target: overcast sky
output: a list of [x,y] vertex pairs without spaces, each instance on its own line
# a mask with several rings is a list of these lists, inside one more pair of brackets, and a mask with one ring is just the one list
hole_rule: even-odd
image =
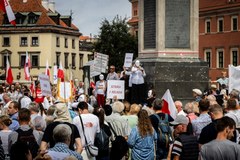
[[73,23],[79,28],[80,32],[84,35],[90,35],[90,33],[93,35],[98,35],[99,33],[99,28],[101,24],[101,23],[105,18],[110,21],[117,15],[118,15],[124,18],[125,17],[130,18],[131,14],[131,3],[127,0],[55,0],[55,9],[62,15],[70,15],[70,10],[74,11],[73,12]]

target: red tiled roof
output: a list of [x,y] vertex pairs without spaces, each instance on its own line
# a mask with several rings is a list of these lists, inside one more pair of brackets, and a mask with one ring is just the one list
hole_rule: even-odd
[[46,12],[42,12],[42,13],[38,20],[36,24],[39,25],[44,25],[42,24],[46,25],[47,24],[56,25],[56,24],[49,16],[48,17]]
[[86,40],[91,38],[88,36],[80,36],[79,39],[82,40]]
[[41,5],[41,0],[27,0],[26,4],[25,2],[24,4],[23,0],[10,0],[10,2],[9,2],[11,6],[14,13],[19,12],[41,12],[46,11],[44,12],[48,11]]
[[[25,2],[24,4],[23,0],[10,0],[10,4],[14,13],[20,12],[40,12],[42,13],[39,18],[36,24],[39,25],[57,25],[47,14],[48,12],[52,12],[52,11],[45,9],[42,5],[42,0],[27,0],[26,4]],[[60,18],[59,23],[59,25],[63,27],[68,27]],[[0,12],[0,25],[4,24],[3,23],[3,16]],[[78,29],[75,25],[71,24],[71,28],[74,29],[78,30]]]
[[138,17],[133,17],[127,22],[130,23],[135,23],[139,21]]

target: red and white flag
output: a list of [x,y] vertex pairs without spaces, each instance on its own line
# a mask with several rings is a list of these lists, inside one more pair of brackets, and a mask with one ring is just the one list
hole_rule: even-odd
[[57,75],[58,78],[61,79],[62,83],[64,80],[64,73],[61,61],[60,63]]
[[6,79],[7,83],[11,85],[13,81],[13,76],[10,64],[9,65],[9,61],[7,57],[7,61],[6,64],[7,62],[6,67],[7,65],[6,72]]
[[28,56],[28,52],[26,52],[26,56],[24,68],[25,80],[28,80],[29,82],[30,78],[30,68],[31,66],[30,61],[30,57]]
[[50,77],[50,71],[48,63],[48,59],[46,62],[46,66],[45,75],[48,75],[49,79]]
[[15,26],[16,24],[15,19],[16,19],[11,7],[8,1],[9,0],[0,0],[0,10],[1,10],[5,13],[7,14],[8,19],[11,24]]
[[167,113],[167,114],[171,115],[172,118],[175,119],[177,114],[177,111],[173,100],[169,89],[167,89],[167,90],[164,94],[162,98],[163,102],[162,111],[163,113]]

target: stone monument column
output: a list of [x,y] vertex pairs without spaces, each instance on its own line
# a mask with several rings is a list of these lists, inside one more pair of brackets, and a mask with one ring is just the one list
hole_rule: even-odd
[[198,88],[204,91],[208,86],[208,68],[207,63],[199,60],[198,56],[199,22],[199,4],[198,0],[139,0],[139,56],[138,58],[143,64],[147,75],[146,80],[148,86],[153,86],[157,92],[157,96],[161,98],[166,89],[170,89],[174,99],[184,100],[183,101],[192,99],[192,88]]

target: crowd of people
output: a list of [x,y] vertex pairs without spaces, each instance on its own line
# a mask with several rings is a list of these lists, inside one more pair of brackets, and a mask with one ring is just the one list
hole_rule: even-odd
[[[177,112],[176,118],[162,111],[163,104],[163,100],[157,96],[154,89],[150,89],[147,93],[142,93],[142,88],[144,84],[143,76],[147,75],[137,60],[131,71],[124,70],[119,77],[115,72],[115,67],[112,65],[106,79],[101,74],[96,84],[90,84],[92,95],[88,96],[85,92],[84,83],[80,82],[75,92],[75,97],[73,101],[68,103],[59,101],[56,96],[56,90],[53,85],[52,92],[52,96],[47,97],[42,95],[40,83],[37,81],[34,89],[28,85],[17,83],[11,85],[5,84],[0,85],[0,101],[1,105],[0,116],[0,159],[23,160],[28,160],[32,159],[37,160],[43,159],[48,160],[110,160],[125,159],[139,160],[170,159],[195,160],[199,159],[208,160],[231,159],[240,159],[239,133],[240,129],[239,91],[234,89],[229,94],[227,86],[224,86],[224,80],[221,85],[212,84],[209,90],[203,91],[199,89],[192,89],[193,100],[185,104],[178,100],[174,101]],[[121,79],[125,80],[126,74],[131,84],[131,96],[126,96],[125,100],[120,100],[116,97],[110,100],[105,97],[108,80],[117,80]],[[112,142],[119,136],[123,137],[127,145],[123,150],[120,145],[116,147]],[[98,147],[98,153],[94,154],[91,150]],[[148,95],[146,99],[144,94]]]

